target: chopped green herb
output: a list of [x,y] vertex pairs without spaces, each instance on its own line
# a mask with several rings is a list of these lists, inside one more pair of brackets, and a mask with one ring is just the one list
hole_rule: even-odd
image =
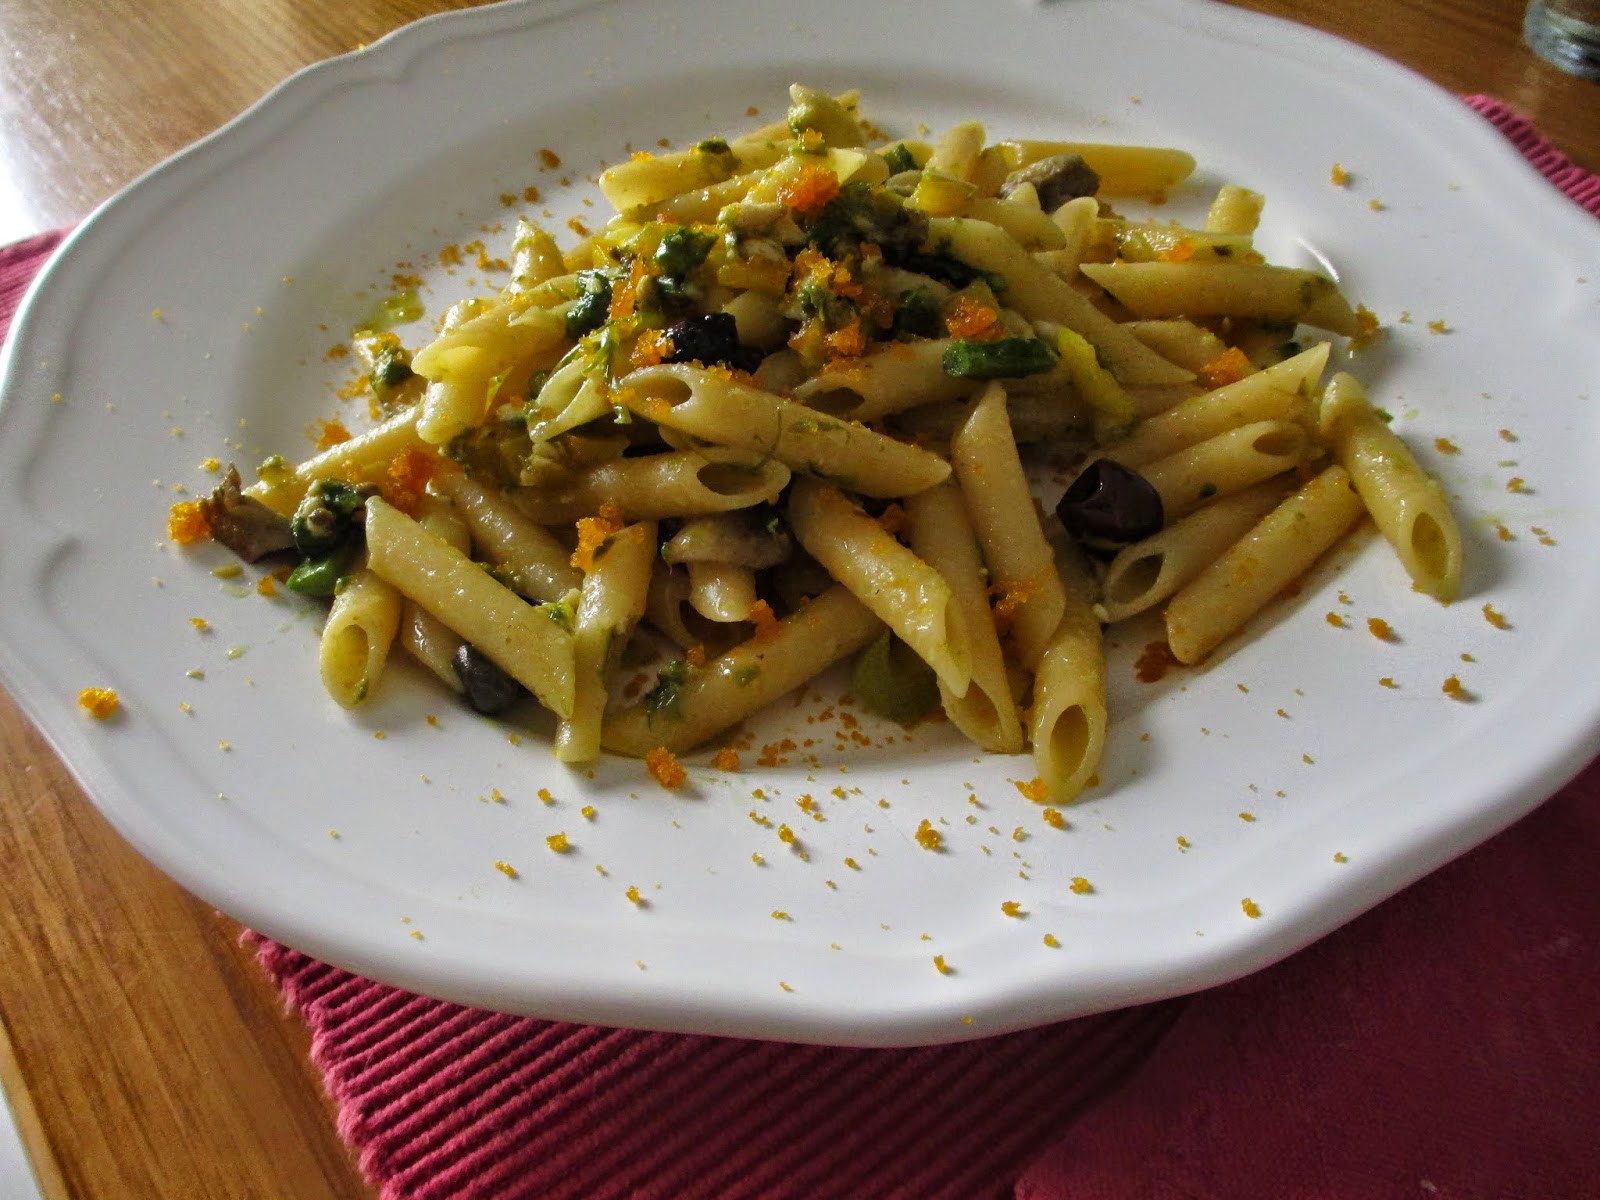
[[672,660],[659,669],[655,685],[645,694],[643,701],[648,724],[653,723],[659,715],[677,715],[677,707],[682,688],[689,678],[689,666],[685,660]]
[[937,297],[928,288],[916,288],[901,295],[894,310],[892,333],[898,337],[937,337],[942,333],[940,306]]
[[986,341],[959,339],[950,342],[942,357],[942,365],[946,374],[953,377],[980,379],[1009,378],[1038,374],[1051,370],[1056,362],[1056,356],[1047,343],[1037,338],[1018,337]]
[[578,297],[576,302],[566,315],[566,334],[571,339],[577,339],[599,327],[606,320],[611,299],[612,280],[604,270],[595,269],[577,272]]
[[900,173],[917,169],[917,165],[909,149],[902,143],[898,143],[883,152],[883,157],[888,166],[891,176]]

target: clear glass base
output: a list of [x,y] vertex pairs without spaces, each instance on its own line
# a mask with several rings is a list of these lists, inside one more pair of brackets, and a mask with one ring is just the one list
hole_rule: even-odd
[[1540,57],[1568,72],[1582,78],[1600,80],[1600,24],[1554,10],[1545,4],[1534,2],[1527,9],[1523,30],[1525,41]]

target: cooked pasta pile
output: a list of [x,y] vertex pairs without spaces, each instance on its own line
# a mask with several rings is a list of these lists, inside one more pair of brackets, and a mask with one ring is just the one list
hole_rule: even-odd
[[[1448,602],[1460,583],[1460,536],[1440,492],[1346,373],[1325,382],[1331,339],[1367,336],[1372,323],[1323,275],[1265,262],[1252,243],[1263,198],[1228,185],[1194,227],[1119,217],[1116,198],[1160,196],[1192,172],[1192,157],[1167,148],[989,140],[980,123],[960,123],[930,143],[874,137],[851,92],[837,97],[795,84],[784,123],[614,165],[598,181],[616,216],[567,250],[541,227],[519,223],[511,281],[498,296],[456,304],[428,344],[408,349],[392,333],[358,333],[378,423],[296,465],[270,460],[247,488],[236,475],[174,525],[209,534],[247,558],[290,557],[289,587],[330,601],[320,666],[329,693],[349,707],[370,697],[392,649],[401,647],[482,712],[495,712],[529,693],[559,719],[554,751],[562,761],[694,751],[842,659],[854,662],[852,688],[874,709],[905,722],[939,711],[986,752],[1032,753],[1052,799],[1071,801],[1092,777],[1107,732],[1102,627],[1160,606],[1174,659],[1199,663],[1369,512],[1421,590]],[[1081,467],[1053,514],[1034,503],[1023,454],[1038,444],[1082,447]],[[667,647],[653,687],[630,699],[618,694],[624,659],[641,641]]]

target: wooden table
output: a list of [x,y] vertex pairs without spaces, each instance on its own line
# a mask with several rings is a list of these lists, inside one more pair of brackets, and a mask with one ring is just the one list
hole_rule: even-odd
[[[0,1078],[12,1092],[48,1198],[243,1197],[356,1200],[371,1195],[334,1130],[331,1109],[308,1058],[307,1036],[239,942],[239,928],[159,875],[112,832],[8,697],[0,693]],[[466,5],[424,0],[364,0],[342,5],[296,0],[219,5],[207,0],[144,0],[118,5],[79,0],[0,0],[0,44],[9,50],[0,83],[0,243],[76,221],[136,174],[226,121],[294,69],[372,40],[417,16]],[[1458,92],[1493,93],[1525,112],[1576,162],[1600,169],[1600,86],[1566,77],[1525,51],[1518,35],[1523,0],[1245,0],[1244,7],[1294,18],[1368,44]]]

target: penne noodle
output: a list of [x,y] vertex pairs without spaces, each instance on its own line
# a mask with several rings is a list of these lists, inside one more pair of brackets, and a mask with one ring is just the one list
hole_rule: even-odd
[[1422,469],[1410,451],[1370,404],[1360,383],[1346,373],[1335,374],[1324,394],[1320,410],[1320,428],[1336,460],[1348,471],[1363,502],[1418,589],[1448,604],[1461,590],[1462,548],[1459,527],[1438,482]]
[[1248,532],[1284,498],[1290,486],[1281,479],[1265,481],[1237,493],[1214,500],[1153,535],[1120,550],[1107,565],[1102,584],[1102,614],[1107,623],[1115,623],[1152,608],[1175,593]]
[[400,412],[361,434],[331,447],[293,467],[279,466],[271,460],[262,470],[260,479],[245,490],[245,494],[284,516],[292,514],[306,495],[312,483],[322,479],[341,479],[354,482],[381,479],[393,461],[406,452],[424,446],[416,431],[417,411],[412,409]]
[[774,458],[794,470],[823,476],[866,496],[899,497],[932,485],[949,475],[949,464],[935,455],[876,432],[692,366],[672,365],[647,368],[630,373],[620,382],[619,399],[630,410],[665,427],[734,449]]
[[537,488],[517,491],[513,501],[526,518],[541,524],[569,524],[610,504],[622,520],[633,521],[729,512],[775,501],[791,478],[789,469],[774,459],[761,459],[747,450],[707,446],[658,454],[618,458]]
[[994,588],[1010,618],[1009,639],[1022,666],[1032,670],[1059,625],[1065,610],[1065,595],[1024,474],[1007,418],[1004,388],[992,383],[972,408],[951,441],[952,464]]
[[818,675],[839,660],[860,651],[882,631],[884,623],[842,586],[837,584],[750,639],[740,643],[701,668],[688,670],[686,679],[606,718],[601,745],[613,752],[642,758],[658,747],[679,753],[699,747]]
[[1361,330],[1355,313],[1333,280],[1309,270],[1266,264],[1217,261],[1209,262],[1084,263],[1080,270],[1138,318],[1211,317],[1259,318],[1312,325],[1345,336],[1354,336]]
[[1062,154],[1079,154],[1100,178],[1098,194],[1104,196],[1159,196],[1192,174],[1196,164],[1192,154],[1176,149],[1058,141],[1012,140],[999,143],[999,149],[1009,170],[1015,170],[1038,160]]
[[981,386],[975,381],[948,375],[941,365],[950,339],[936,338],[910,343],[892,343],[877,352],[863,357],[836,360],[794,389],[794,398],[812,410],[838,418],[868,422],[923,405],[967,398]]
[[1306,571],[1365,515],[1362,502],[1344,468],[1336,465],[1328,467],[1273,509],[1246,534],[1171,598],[1164,613],[1168,644],[1176,660],[1187,665],[1200,662]]
[[328,693],[343,707],[352,708],[364,703],[378,684],[401,621],[402,598],[396,589],[367,569],[357,567],[335,593],[319,644],[319,674]]
[[1214,498],[1229,495],[1305,463],[1310,449],[1310,438],[1303,426],[1287,421],[1262,421],[1232,429],[1144,465],[1140,472],[1160,494],[1166,518],[1169,522],[1189,513]]
[[[526,517],[504,494],[485,486],[451,463],[437,469],[432,484],[453,501],[470,532],[472,545],[492,564],[518,593],[536,601],[556,601],[580,586],[582,576],[570,563],[570,551],[538,523]],[[591,515],[599,509],[597,505],[578,515]]]
[[607,703],[609,679],[637,622],[642,616],[656,549],[656,528],[651,522],[628,525],[610,536],[594,555],[594,564],[584,578],[577,605],[573,643],[574,700],[571,715],[559,723],[554,746],[556,757],[566,763],[592,762],[599,755],[603,714]]
[[957,483],[948,480],[905,499],[910,548],[946,580],[962,613],[969,638],[971,667],[970,683],[964,694],[957,695],[941,681],[939,685],[942,707],[952,723],[984,750],[996,753],[1019,753],[1024,747],[1024,733],[991,613],[982,554]]
[[1226,184],[1221,187],[1208,211],[1205,223],[1206,230],[1211,233],[1245,235],[1254,234],[1266,199],[1260,193],[1232,184]]
[[1327,343],[1320,343],[1301,354],[1239,380],[1181,402],[1163,412],[1145,418],[1131,434],[1105,449],[1104,456],[1131,467],[1138,467],[1238,427],[1263,421],[1309,423],[1311,408],[1309,398],[1319,380],[1330,350]]
[[754,573],[750,568],[730,563],[710,561],[692,561],[687,564],[690,605],[707,620],[723,623],[748,621],[758,599]]
[[1046,783],[1050,798],[1065,804],[1077,799],[1094,778],[1104,749],[1107,726],[1105,658],[1100,624],[1087,598],[1093,589],[1087,568],[1074,547],[1058,547],[1058,568],[1062,574],[1066,601],[1061,620],[1042,652],[1034,677],[1032,698],[1028,714],[1028,733],[1040,779]]
[[831,486],[801,475],[794,481],[788,514],[796,540],[822,565],[932,668],[939,680],[956,696],[965,695],[971,677],[971,647],[962,611],[948,583],[938,573]]
[[574,700],[572,633],[558,611],[528,604],[522,597],[499,583],[458,549],[376,497],[365,506],[368,565],[372,572],[434,615],[531,691],[541,704],[563,719],[571,716]]
[[[455,655],[462,643],[456,634],[425,609],[408,599],[402,605],[398,639],[405,650],[448,688],[458,693],[465,690],[455,667]],[[471,549],[471,536],[464,521],[450,500],[434,491],[424,495],[417,520],[422,527],[442,538],[464,554]]]

